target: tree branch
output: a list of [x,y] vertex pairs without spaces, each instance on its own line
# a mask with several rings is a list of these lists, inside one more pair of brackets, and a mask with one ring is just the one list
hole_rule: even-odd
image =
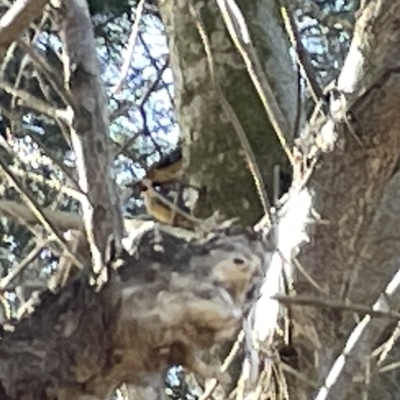
[[[295,250],[298,259],[306,271],[328,294],[346,304],[362,304],[376,311],[397,310],[398,290],[392,282],[390,291],[386,286],[389,279],[397,274],[400,251],[400,208],[398,202],[400,187],[399,163],[400,121],[399,113],[400,69],[397,55],[393,51],[393,43],[400,39],[396,16],[400,13],[400,0],[379,2],[364,2],[359,14],[351,47],[339,79],[337,91],[341,102],[341,117],[329,117],[319,126],[310,126],[309,133],[317,139],[312,142],[317,151],[313,154],[304,147],[303,156],[307,162],[317,160],[317,165],[304,188],[294,192],[282,211],[278,232],[278,246],[289,261]],[[313,382],[326,382],[319,389],[304,385],[293,376],[287,377],[291,395],[300,400],[312,398],[318,393],[318,399],[355,399],[365,388],[365,383],[354,379],[355,375],[367,374],[373,363],[368,355],[386,339],[392,321],[367,317],[358,325],[353,315],[345,310],[303,306],[292,303],[290,310],[293,326],[291,345],[298,354],[298,369]],[[369,392],[378,393],[381,400],[390,399],[399,388],[384,383],[399,382],[398,373],[394,372],[370,376]],[[321,293],[300,273],[295,283],[296,295],[317,297]],[[291,269],[282,259],[277,258],[270,270]],[[352,136],[354,130],[364,145],[360,147]],[[264,307],[275,307],[264,299],[260,304]],[[382,303],[387,298],[388,304]]]
[[110,235],[113,234],[118,245],[122,239],[122,221],[115,186],[111,176],[113,165],[109,147],[107,102],[100,76],[100,70],[96,52],[93,30],[86,2],[75,0],[63,0],[64,7],[59,10],[57,15],[60,25],[60,36],[63,43],[65,80],[72,96],[74,116],[73,124],[70,128],[72,144],[75,153],[80,186],[83,192],[87,194],[87,198],[82,200],[83,219],[93,261],[94,272],[98,274],[103,271],[105,252]]
[[1,56],[6,52],[8,48],[30,24],[36,18],[41,15],[43,9],[48,2],[48,0],[17,0],[1,19],[0,22],[0,54]]

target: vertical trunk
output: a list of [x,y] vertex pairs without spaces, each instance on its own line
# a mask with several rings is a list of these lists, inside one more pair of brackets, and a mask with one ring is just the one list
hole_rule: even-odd
[[87,195],[81,202],[84,222],[93,262],[93,267],[96,273],[100,273],[104,264],[104,254],[110,234],[114,234],[117,239],[121,239],[122,231],[122,222],[114,182],[111,177],[112,163],[108,143],[108,122],[107,101],[100,75],[100,69],[95,48],[94,35],[89,13],[86,2],[74,0],[65,0],[58,16],[60,23],[60,36],[63,43],[63,56],[65,79],[71,94],[71,107],[73,111],[73,119],[70,126],[71,140],[76,159],[77,170],[81,191]]
[[[204,46],[196,26],[195,16],[189,11],[192,5],[201,19],[208,36],[215,66],[216,77],[226,98],[234,110],[249,139],[270,194],[273,180],[273,166],[279,164],[286,170],[288,166],[284,153],[250,78],[240,55],[230,38],[215,2],[186,1],[160,1],[160,11],[167,30],[176,94],[176,109],[184,143],[185,157],[187,165],[186,172],[192,184],[206,188],[196,210],[199,217],[207,217],[218,209],[225,217],[239,217],[244,224],[254,223],[263,213],[252,176],[247,166],[240,143],[234,128],[222,109],[219,97],[213,85]],[[296,82],[294,70],[288,52],[288,44],[279,22],[278,8],[275,1],[267,0],[250,1],[238,1],[238,5],[245,16],[251,36],[261,62],[268,76],[272,81],[276,97],[292,128],[296,110]],[[287,132],[289,140],[292,132]]]
[[[295,248],[298,261],[310,277],[318,284],[319,289],[301,272],[297,271],[296,295],[314,298],[312,307],[293,303],[291,309],[294,327],[292,344],[298,356],[298,370],[313,384],[307,385],[289,375],[289,388],[293,399],[359,399],[361,391],[370,389],[370,399],[392,399],[399,395],[398,371],[377,376],[376,358],[372,358],[372,351],[390,337],[392,324],[390,318],[378,319],[332,307],[323,307],[320,303],[327,300],[349,306],[353,303],[371,307],[381,298],[381,303],[375,305],[373,309],[382,310],[384,300],[386,307],[398,308],[399,290],[395,282],[385,288],[397,272],[400,252],[400,208],[398,202],[400,183],[398,168],[400,153],[400,131],[399,102],[400,82],[398,73],[399,51],[393,44],[400,40],[400,31],[397,20],[400,10],[400,1],[365,2],[359,14],[352,45],[339,80],[339,89],[344,91],[348,102],[347,114],[352,128],[344,121],[334,124],[330,120],[318,134],[325,142],[332,141],[321,153],[316,167],[305,187],[292,197],[287,206],[288,211],[279,225],[279,245],[288,259]],[[361,139],[363,147],[354,139],[355,134]],[[339,358],[327,379],[328,374],[338,356]],[[361,320],[356,331],[352,331]],[[365,385],[371,379],[370,386]]]

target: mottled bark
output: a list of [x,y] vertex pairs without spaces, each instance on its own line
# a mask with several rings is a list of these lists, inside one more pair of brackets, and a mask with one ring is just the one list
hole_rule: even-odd
[[160,391],[160,376],[170,366],[180,364],[203,375],[215,376],[215,367],[202,365],[196,354],[197,350],[207,349],[211,344],[231,338],[240,327],[242,316],[257,295],[263,273],[267,269],[272,248],[265,238],[249,230],[232,227],[208,233],[207,238],[188,241],[156,227],[132,241],[131,254],[125,254],[113,264],[117,271],[111,280],[99,291],[82,278],[77,278],[56,294],[44,292],[34,313],[18,323],[13,332],[5,334],[0,341],[0,400],[15,400],[23,398],[27,400],[48,399],[69,400],[110,399],[114,389],[123,383],[137,383],[133,390],[143,387],[143,391]]
[[[344,90],[348,99],[348,113],[353,133],[344,122],[335,125],[328,121],[318,135],[323,142],[331,141],[330,145],[322,151],[316,168],[305,188],[293,195],[287,206],[288,214],[284,216],[280,226],[280,244],[289,259],[294,248],[300,252],[297,257],[303,267],[324,291],[319,291],[299,271],[296,286],[296,294],[319,297],[325,297],[345,303],[358,303],[372,306],[384,291],[386,306],[398,310],[400,294],[396,285],[384,289],[399,269],[400,243],[400,208],[398,200],[400,191],[400,176],[398,170],[400,155],[400,116],[399,112],[400,74],[400,53],[397,44],[400,39],[398,16],[400,12],[400,1],[364,2],[356,24],[353,42],[339,80],[339,89]],[[363,390],[369,391],[369,399],[383,400],[397,398],[400,390],[399,369],[380,375],[375,374],[376,358],[371,360],[371,353],[388,335],[391,319],[364,319],[365,326],[355,344],[346,348],[347,357],[338,361],[344,361],[344,365],[338,376],[330,375],[329,380],[325,380],[335,360],[341,353],[358,320],[353,313],[322,307],[291,306],[294,328],[293,345],[298,355],[298,370],[317,385],[307,386],[289,375],[291,397],[302,400],[313,398],[339,400],[360,398]],[[355,133],[365,145],[361,147],[354,138]],[[368,378],[371,382],[367,387]]]
[[[272,192],[273,166],[279,164],[285,169],[288,163],[239,53],[231,40],[215,2],[194,1],[159,1],[162,18],[165,24],[169,43],[171,64],[174,76],[176,109],[184,143],[184,153],[187,165],[186,172],[192,184],[206,188],[196,210],[197,216],[206,217],[218,210],[227,217],[239,217],[244,224],[254,223],[262,214],[261,203],[256,191],[253,179],[245,160],[240,142],[233,126],[222,110],[220,100],[213,85],[202,40],[196,27],[196,22],[189,8],[192,4],[201,17],[211,45],[217,78],[224,94],[236,113],[247,135],[263,174],[270,195]],[[280,24],[277,4],[274,0],[237,1],[246,19],[249,30],[260,60],[273,86],[278,101],[292,128],[296,110],[296,82],[294,69],[288,53],[288,44]],[[286,132],[289,139],[293,132]]]
[[93,260],[93,267],[96,273],[100,272],[104,263],[104,253],[110,234],[120,240],[122,235],[122,221],[114,182],[111,175],[113,159],[109,147],[107,99],[100,76],[100,68],[95,48],[94,34],[86,2],[77,0],[64,0],[57,14],[59,25],[60,35],[63,45],[64,78],[71,95],[72,101],[71,107],[73,112],[70,129],[72,146],[75,154],[80,188],[87,196],[81,199],[84,224]]

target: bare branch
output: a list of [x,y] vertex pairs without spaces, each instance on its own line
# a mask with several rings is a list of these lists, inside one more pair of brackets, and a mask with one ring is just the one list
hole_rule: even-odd
[[1,19],[0,22],[0,54],[3,54],[14,41],[18,39],[19,35],[28,27],[31,22],[41,14],[43,9],[48,2],[48,0],[17,0]]
[[[45,208],[42,212],[46,218],[48,220],[61,231],[66,231],[70,229],[83,229],[82,219],[79,214],[62,211],[52,211]],[[0,200],[0,214],[14,218],[18,220],[21,220],[28,224],[37,224],[38,220],[34,213],[29,208],[24,205],[14,201]]]
[[0,81],[0,88],[1,88],[12,95],[20,99],[21,103],[25,106],[33,110],[48,116],[56,120],[60,118],[65,119],[65,110],[59,110],[55,108],[49,104],[37,98],[24,90],[17,89],[8,83],[4,81]]
[[348,304],[330,299],[313,297],[307,296],[293,296],[275,295],[274,298],[284,304],[288,306],[294,304],[304,306],[319,307],[323,307],[345,311],[353,312],[360,314],[367,314],[372,317],[379,318],[387,318],[400,319],[400,313],[390,310],[381,310],[375,309],[364,305],[348,303]]
[[19,181],[13,173],[0,157],[0,165],[3,170],[14,186],[37,220],[37,221],[41,223],[49,234],[54,237],[61,246],[74,261],[74,263],[82,269],[83,269],[83,265],[69,249],[68,245],[64,239],[60,234],[60,231],[52,223],[46,216],[42,211],[33,197],[28,191],[21,187],[21,185]]
[[234,0],[217,0],[218,5],[230,35],[233,41],[244,61],[250,77],[274,128],[277,136],[286,154],[292,165],[294,165],[294,160],[286,139],[290,132],[288,120],[284,115],[279,105],[266,75],[259,61],[251,41],[245,20],[239,8]]
[[117,83],[112,90],[112,95],[120,91],[126,78],[128,74],[138,34],[139,30],[139,24],[141,20],[142,16],[144,10],[145,0],[140,0],[136,8],[135,20],[132,26],[131,32],[126,50],[126,55],[125,53],[123,64],[122,64],[120,76]]
[[9,274],[0,280],[0,291],[7,290],[10,284],[29,266],[31,262],[35,260],[39,255],[42,250],[46,247],[48,241],[45,240],[38,243],[31,251],[18,265],[13,268]]
[[22,170],[16,167],[10,167],[10,171],[12,171],[15,176],[21,177],[25,177],[35,182],[44,184],[50,188],[57,190],[61,193],[65,194],[65,195],[75,199],[80,200],[84,197],[84,194],[68,186],[60,181],[55,179],[45,178],[42,174],[38,174],[33,172],[27,171]]
[[121,243],[122,231],[122,221],[115,186],[111,176],[112,166],[112,159],[109,148],[107,103],[102,83],[100,79],[100,70],[96,52],[93,30],[86,2],[75,0],[64,0],[62,9],[57,10],[60,27],[60,34],[63,44],[65,78],[73,99],[74,122],[71,127],[71,138],[77,161],[77,168],[81,190],[87,194],[87,199],[82,202],[82,208],[85,228],[93,260],[93,267],[96,273],[100,273],[103,269],[105,251],[110,234],[114,235],[117,243]]
[[[307,81],[310,91],[315,103],[319,102],[323,95],[323,92],[317,80],[316,72],[311,62],[308,52],[304,47],[301,40],[294,17],[285,5],[281,6],[281,12],[285,27],[292,45],[295,50],[297,62],[304,78]],[[284,0],[280,0],[282,1],[284,4]]]
[[64,102],[65,104],[71,106],[72,102],[70,95],[65,89],[62,84],[62,80],[57,75],[59,72],[54,69],[32,44],[28,45],[22,40],[18,40],[17,44],[29,56],[37,69],[46,77],[48,82]]

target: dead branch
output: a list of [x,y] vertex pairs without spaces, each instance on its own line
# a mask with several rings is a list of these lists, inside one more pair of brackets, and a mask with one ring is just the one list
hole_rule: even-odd
[[112,94],[118,93],[121,89],[127,76],[128,76],[129,70],[139,30],[139,26],[142,16],[144,9],[145,4],[145,0],[140,0],[137,6],[135,20],[133,24],[131,29],[131,33],[129,38],[127,47],[125,50],[125,54],[121,68],[120,75],[118,79],[117,83],[112,90]]
[[0,166],[9,180],[12,182],[13,186],[17,191],[32,213],[35,217],[38,222],[41,223],[46,230],[58,243],[62,247],[74,261],[77,266],[83,269],[83,264],[75,256],[69,249],[67,244],[57,228],[53,225],[51,221],[47,219],[46,215],[42,211],[41,207],[37,203],[31,192],[30,193],[27,189],[22,187],[20,182],[4,161],[0,157]]
[[37,244],[26,257],[8,273],[9,274],[0,280],[0,292],[8,289],[10,284],[20,275],[21,275],[24,270],[38,257],[41,251],[45,248],[49,241],[40,241]]
[[331,299],[306,296],[293,296],[275,295],[274,298],[287,306],[294,304],[303,306],[318,307],[323,307],[356,313],[363,315],[367,314],[372,317],[379,318],[383,318],[400,319],[400,313],[390,310],[381,310],[373,308],[360,304],[346,304],[342,302]]
[[12,85],[4,81],[0,81],[0,88],[4,90],[19,99],[19,103],[37,112],[48,116],[56,120],[64,117],[65,111],[57,109],[52,106],[48,103],[43,101],[24,90],[17,89]]
[[[47,220],[48,220],[61,231],[66,231],[70,229],[83,229],[83,226],[81,218],[78,214],[64,211],[54,211],[47,209],[41,210]],[[8,216],[23,221],[27,224],[35,224],[39,223],[35,215],[29,208],[24,205],[14,201],[0,200],[0,214]]]
[[29,57],[34,64],[37,70],[44,75],[48,82],[55,91],[58,94],[65,104],[70,106],[72,103],[70,96],[65,89],[62,84],[62,79],[58,76],[60,72],[55,68],[49,64],[45,57],[42,55],[40,51],[31,44],[29,45],[22,40],[18,40],[17,44]]

